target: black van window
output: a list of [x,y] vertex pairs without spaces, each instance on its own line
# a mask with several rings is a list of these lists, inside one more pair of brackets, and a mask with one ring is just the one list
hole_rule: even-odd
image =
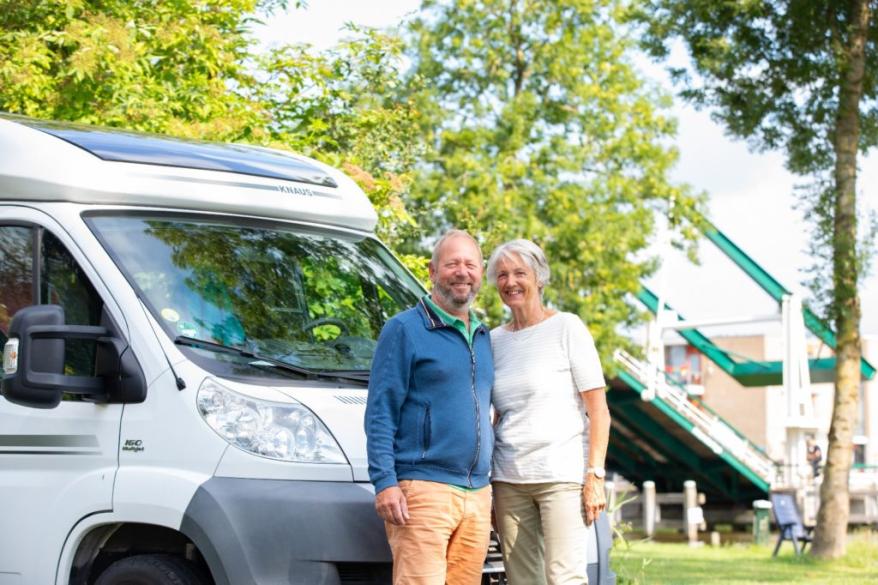
[[8,338],[9,325],[12,317],[18,310],[33,303],[33,276],[32,231],[30,227],[14,226],[0,226],[0,293],[0,344],[5,344]]
[[[60,241],[48,231],[43,232],[40,268],[40,304],[58,304],[65,310],[65,325],[100,325],[102,301],[92,285],[75,260]],[[76,340],[67,340],[65,350],[65,374],[87,376],[93,375],[94,371],[96,343],[92,341]]]

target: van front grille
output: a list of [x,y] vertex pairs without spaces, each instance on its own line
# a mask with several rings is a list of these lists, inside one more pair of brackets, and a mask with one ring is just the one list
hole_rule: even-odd
[[392,565],[385,563],[337,563],[336,566],[339,576],[341,585],[390,585],[392,577]]
[[347,404],[358,404],[363,405],[367,403],[367,399],[365,396],[347,395],[335,395],[335,398],[341,402]]

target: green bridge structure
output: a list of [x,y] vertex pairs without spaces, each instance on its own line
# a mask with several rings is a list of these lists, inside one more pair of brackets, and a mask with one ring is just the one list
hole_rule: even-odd
[[[766,497],[772,487],[780,482],[780,463],[771,459],[764,451],[696,397],[691,397],[683,386],[646,362],[619,350],[613,355],[619,371],[607,394],[612,414],[614,435],[608,449],[608,466],[638,485],[647,480],[655,481],[657,491],[672,492],[682,491],[684,480],[694,479],[711,504],[741,504]],[[744,387],[779,385],[783,384],[783,363],[779,361],[757,361],[741,357],[723,349],[696,328],[677,330],[688,343]],[[791,293],[711,223],[703,219],[701,230],[705,236],[779,304]],[[829,347],[835,349],[837,342],[832,328],[804,305],[802,318],[806,328]],[[808,368],[812,382],[832,382],[835,374],[835,358],[808,359]],[[635,295],[653,314],[658,314],[659,297],[645,286]],[[860,372],[864,379],[873,379],[876,368],[863,358]],[[647,391],[649,378],[656,380],[654,393]],[[742,387],[742,398],[746,400],[746,389]],[[665,303],[665,310],[673,310]]]

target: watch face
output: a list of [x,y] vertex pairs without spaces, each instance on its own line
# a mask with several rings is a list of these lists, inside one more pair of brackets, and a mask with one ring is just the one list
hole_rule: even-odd
[[606,474],[606,470],[603,468],[590,468],[588,471],[594,475],[596,477],[600,479],[604,479]]

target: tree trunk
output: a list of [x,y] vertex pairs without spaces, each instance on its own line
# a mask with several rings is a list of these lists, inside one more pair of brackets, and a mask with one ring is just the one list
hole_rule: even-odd
[[834,559],[845,554],[849,513],[849,474],[852,462],[853,434],[859,397],[861,346],[859,330],[861,312],[858,295],[856,188],[857,154],[860,133],[859,112],[865,66],[865,43],[871,14],[867,0],[851,0],[851,26],[847,32],[845,47],[846,51],[842,81],[839,93],[839,108],[834,139],[835,162],[835,198],[833,236],[833,313],[837,333],[835,394],[824,477],[820,492],[821,501],[812,550],[815,556]]

